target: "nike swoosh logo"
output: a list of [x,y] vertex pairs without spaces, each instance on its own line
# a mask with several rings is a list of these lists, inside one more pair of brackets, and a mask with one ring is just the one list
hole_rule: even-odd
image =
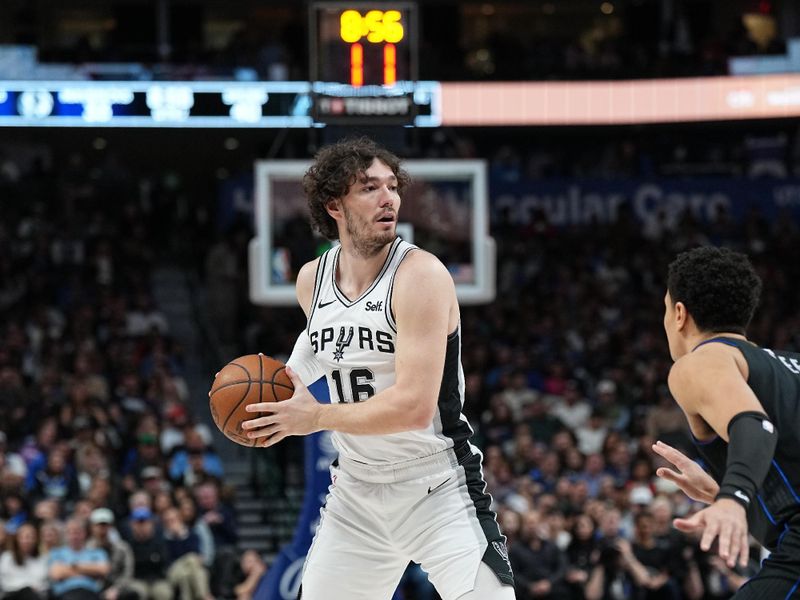
[[324,303],[321,301],[317,305],[319,309],[323,308],[327,306],[336,302],[336,300],[332,300],[334,301],[331,301]]
[[451,477],[450,477],[446,479],[446,480],[434,487],[429,487],[427,493],[430,494],[438,489],[444,485],[449,481],[450,481]]

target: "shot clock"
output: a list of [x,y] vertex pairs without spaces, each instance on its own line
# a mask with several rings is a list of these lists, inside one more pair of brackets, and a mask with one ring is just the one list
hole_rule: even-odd
[[411,82],[417,80],[416,5],[408,2],[388,3],[377,2],[367,3],[316,2],[310,6],[311,74],[314,84],[314,113],[320,122],[331,123],[411,123],[416,115]]

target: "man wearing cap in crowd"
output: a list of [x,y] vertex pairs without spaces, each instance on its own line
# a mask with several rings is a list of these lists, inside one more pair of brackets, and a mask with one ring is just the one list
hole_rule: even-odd
[[167,550],[164,538],[156,528],[154,517],[149,507],[140,506],[133,509],[131,514],[130,525],[131,529],[128,541],[131,547],[134,559],[134,565],[133,578],[128,585],[129,589],[137,594],[140,600],[172,600],[172,587],[166,579],[167,559]]
[[114,519],[113,513],[109,508],[101,507],[93,510],[89,518],[91,534],[87,547],[102,549],[107,553],[110,563],[110,570],[103,583],[103,589],[101,593],[104,600],[117,600],[122,592],[127,589],[133,574],[134,563],[133,554],[129,544],[120,538],[117,532],[113,531]]
[[142,468],[141,475],[142,487],[149,495],[152,499],[159,492],[170,489],[170,485],[164,478],[164,472],[161,467],[152,465]]

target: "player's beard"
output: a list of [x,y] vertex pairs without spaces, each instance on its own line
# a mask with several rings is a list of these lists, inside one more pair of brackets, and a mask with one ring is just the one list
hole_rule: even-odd
[[343,206],[346,230],[351,240],[356,253],[365,258],[369,258],[376,255],[388,244],[392,243],[396,236],[396,231],[395,227],[385,231],[381,231],[377,232],[372,229],[373,224],[365,220],[352,212]]

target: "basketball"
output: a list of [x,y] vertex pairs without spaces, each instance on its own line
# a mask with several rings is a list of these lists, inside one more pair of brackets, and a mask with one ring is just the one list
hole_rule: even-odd
[[276,359],[260,354],[253,354],[239,357],[230,362],[216,375],[209,394],[209,405],[213,420],[222,433],[232,441],[245,446],[255,446],[257,439],[249,439],[242,427],[242,422],[256,418],[259,413],[248,413],[245,408],[249,404],[263,402],[276,402],[290,398],[295,390],[286,372],[286,365]]

